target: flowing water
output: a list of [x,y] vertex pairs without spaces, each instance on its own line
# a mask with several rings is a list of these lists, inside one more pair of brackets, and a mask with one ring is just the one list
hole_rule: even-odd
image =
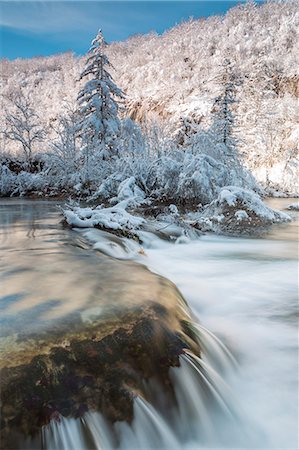
[[[294,449],[298,448],[298,255],[298,213],[294,213],[294,221],[286,225],[275,226],[264,238],[258,239],[233,238],[208,235],[188,244],[174,245],[165,242],[153,243],[152,248],[147,250],[147,264],[149,268],[162,274],[173,281],[181,291],[202,324],[214,333],[226,344],[238,361],[238,368],[233,378],[228,381],[246,418],[250,435],[257,434],[248,448],[265,448]],[[272,199],[267,202],[271,207],[282,210],[292,203],[292,199]],[[232,437],[231,448],[235,447]]]
[[[298,230],[296,221],[286,225],[278,226],[261,239],[232,238],[207,235],[195,241],[176,245],[149,235],[144,254],[134,253],[134,260],[175,282],[200,322],[194,322],[194,330],[204,354],[200,359],[187,350],[180,358],[180,367],[170,369],[170,377],[173,384],[177,403],[175,411],[164,405],[160,388],[153,379],[145,387],[154,401],[150,403],[138,395],[134,401],[134,418],[133,423],[117,422],[111,427],[103,416],[96,412],[89,412],[79,419],[62,417],[44,427],[35,448],[63,450],[98,449],[147,449],[151,448],[178,449],[297,449],[298,445],[298,356],[297,352],[298,284]],[[60,321],[79,312],[84,316],[94,312],[93,300],[102,289],[108,289],[112,299],[122,297],[128,300],[134,298],[134,289],[143,282],[149,290],[154,289],[154,282],[145,268],[132,262],[118,261],[103,254],[115,249],[117,257],[121,258],[135,246],[124,240],[122,249],[104,233],[63,230],[59,224],[60,217],[55,202],[16,200],[0,200],[1,253],[0,258],[1,335],[0,344],[6,356],[17,352],[19,361],[24,348],[14,337],[19,333],[38,333],[54,324],[69,324]],[[276,199],[269,205],[281,210],[293,201],[289,199]],[[23,441],[23,448],[32,448],[32,443]],[[96,243],[91,251],[90,240]],[[11,358],[10,365],[16,362]]]

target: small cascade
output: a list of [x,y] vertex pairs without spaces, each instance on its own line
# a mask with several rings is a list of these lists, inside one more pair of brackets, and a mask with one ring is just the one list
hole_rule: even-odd
[[78,419],[70,418],[67,419],[61,416],[56,420],[52,420],[50,424],[42,428],[42,443],[43,449],[51,450],[84,449],[88,449],[84,432],[82,420]]
[[[297,407],[294,394],[298,386],[295,350],[297,341],[296,312],[296,287],[297,262],[294,258],[294,239],[282,252],[281,234],[270,240],[241,240],[206,236],[196,243],[177,246],[145,230],[145,257],[138,243],[104,235],[96,230],[77,233],[57,227],[58,219],[56,208],[28,203],[15,210],[13,203],[3,207],[13,211],[10,223],[2,229],[1,296],[1,442],[1,449],[40,450],[195,450],[296,448],[297,430]],[[234,350],[234,355],[214,334],[195,320],[195,314]],[[156,273],[165,274],[167,280]]]
[[222,377],[210,366],[202,360],[188,352],[181,356],[181,365],[180,370],[176,369],[171,369],[171,375],[178,402],[178,411],[176,427],[179,431],[183,441],[187,441],[191,438],[195,444],[201,443],[202,446],[212,444],[219,447],[226,443],[231,442],[231,434],[236,440],[236,435],[239,434],[241,427],[241,415],[233,399],[232,393]]
[[203,359],[207,361],[214,369],[220,372],[228,372],[238,367],[238,364],[234,356],[226,346],[222,342],[217,336],[207,329],[200,324],[193,322],[189,327],[193,329],[198,343],[203,352]]
[[116,444],[115,436],[111,427],[103,417],[100,413],[94,412],[89,412],[85,414],[83,421],[84,427],[83,433],[84,432],[86,437],[91,437],[92,441],[91,447],[87,446],[87,441],[84,448],[91,448],[97,450],[109,450],[115,448]]
[[57,421],[51,421],[50,425],[43,427],[42,434],[43,449],[48,450],[112,450],[117,448],[124,450],[170,449],[177,450],[184,448],[205,448],[212,444],[216,447],[222,447],[232,442],[232,435],[237,445],[244,446],[250,441],[242,427],[242,414],[239,410],[229,387],[215,367],[224,367],[230,372],[236,363],[228,349],[211,333],[195,323],[193,331],[200,340],[203,349],[207,351],[202,360],[186,349],[180,357],[180,367],[170,368],[170,377],[175,395],[175,403],[171,405],[167,404],[163,390],[158,384],[151,380],[147,385],[146,392],[149,398],[145,399],[136,394],[134,401],[134,418],[132,423],[122,422],[108,423],[101,414],[94,412],[87,412],[82,419],[71,419],[61,418]]
[[134,411],[134,419],[131,426],[124,423],[119,423],[115,426],[120,436],[121,448],[125,450],[134,449],[168,449],[170,448],[174,450],[182,448],[176,435],[175,430],[171,428],[161,413],[146,401],[138,396],[135,400]]

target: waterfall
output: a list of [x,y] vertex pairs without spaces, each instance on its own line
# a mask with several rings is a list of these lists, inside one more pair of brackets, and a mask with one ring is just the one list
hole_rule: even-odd
[[194,324],[194,331],[205,352],[202,359],[195,356],[191,351],[185,350],[180,357],[180,367],[170,368],[170,376],[175,394],[175,404],[167,407],[167,402],[163,400],[163,389],[153,382],[148,382],[146,391],[150,397],[146,399],[137,394],[134,400],[134,418],[131,424],[124,422],[109,424],[99,412],[89,412],[79,419],[60,417],[58,421],[54,420],[42,429],[42,445],[44,450],[86,450],[90,449],[107,450],[118,448],[122,450],[177,449],[208,448],[211,444],[218,448],[232,443],[232,436],[237,446],[246,447],[250,441],[242,426],[242,414],[227,383],[217,370],[217,367],[229,371],[236,365],[234,358],[221,341],[200,325]]

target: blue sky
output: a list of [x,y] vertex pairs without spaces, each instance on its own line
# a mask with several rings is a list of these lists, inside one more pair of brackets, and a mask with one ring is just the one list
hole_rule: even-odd
[[117,1],[41,1],[4,1],[0,0],[0,24],[1,28],[0,41],[0,56],[12,59],[19,57],[28,57],[52,54],[71,50],[78,54],[84,54],[88,50],[90,41],[101,27],[105,37],[108,42],[126,39],[130,35],[152,31],[161,33],[191,16],[195,18],[223,13],[241,1],[217,1],[213,0],[201,1]]

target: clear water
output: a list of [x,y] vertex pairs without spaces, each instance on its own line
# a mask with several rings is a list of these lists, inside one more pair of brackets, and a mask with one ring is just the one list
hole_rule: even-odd
[[[298,355],[297,351],[298,329],[298,222],[275,227],[262,239],[231,238],[207,235],[195,241],[176,245],[153,237],[148,240],[145,255],[135,254],[136,261],[169,278],[178,286],[200,322],[202,342],[205,351],[203,361],[184,355],[179,369],[172,369],[172,377],[178,401],[178,411],[174,414],[162,414],[139,397],[135,403],[135,419],[131,427],[121,422],[115,425],[120,440],[116,443],[112,440],[111,431],[102,416],[96,413],[88,413],[83,420],[65,419],[44,428],[41,443],[43,449],[76,450],[91,448],[106,449],[117,446],[123,449],[173,448],[192,449],[216,448],[237,449],[273,449],[294,450],[298,448]],[[101,254],[103,236],[85,232],[63,230],[58,226],[59,216],[55,203],[20,200],[0,200],[0,270],[2,318],[0,324],[0,345],[8,347],[7,335],[13,335],[21,326],[23,330],[48,326],[49,322],[91,306],[95,294],[103,282],[115,290],[115,295],[134,289],[136,264],[124,261],[118,262]],[[294,201],[290,199],[273,199],[270,206],[282,209]],[[98,241],[97,252],[91,251],[86,237]],[[119,273],[120,263],[122,275],[111,278],[111,272]],[[146,281],[146,270],[142,269],[141,278]],[[207,391],[213,394],[214,401],[205,395]]]

